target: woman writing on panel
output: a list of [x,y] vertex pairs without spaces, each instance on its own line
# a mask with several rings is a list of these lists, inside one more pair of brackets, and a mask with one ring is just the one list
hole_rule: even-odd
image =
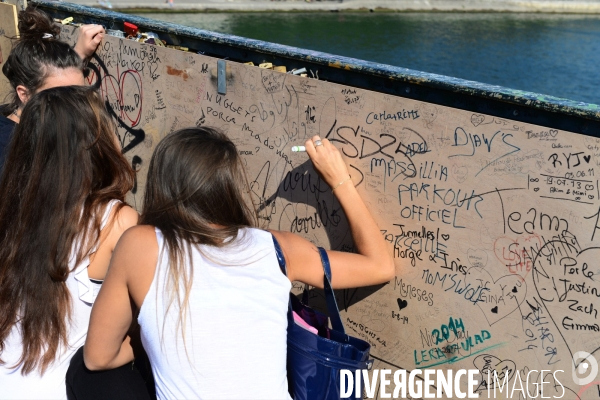
[[66,399],[65,376],[71,357],[85,342],[92,305],[106,273],[113,249],[122,233],[137,222],[138,214],[122,202],[133,183],[133,171],[122,154],[115,135],[115,126],[95,91],[91,87],[71,86],[44,90],[31,97],[21,112],[21,120],[15,130],[0,179],[0,304],[0,397],[14,399],[25,398]]
[[84,85],[83,65],[82,61],[92,56],[103,37],[104,29],[101,25],[85,25],[80,28],[79,37],[75,48],[71,48],[68,44],[59,40],[60,27],[54,23],[48,15],[30,5],[27,9],[19,12],[18,23],[20,37],[14,44],[10,54],[3,64],[2,71],[9,81],[13,90],[10,95],[10,103],[2,107],[0,114],[0,170],[4,162],[6,150],[16,124],[20,123],[21,113],[24,105],[33,94],[45,89],[58,86],[77,85]]
[[[248,197],[249,190],[242,162],[234,145],[224,134],[208,128],[189,128],[170,134],[159,143],[150,162],[141,225],[128,230],[119,241],[104,284],[94,307],[83,356],[89,369],[106,369],[118,366],[129,350],[121,346],[122,338],[132,320],[132,307],[139,311],[142,341],[153,368],[158,398],[255,399],[289,399],[286,375],[286,344],[287,310],[291,281],[296,280],[323,288],[323,268],[316,246],[296,234],[277,231],[267,232],[256,228],[257,215]],[[376,224],[351,181],[347,168],[338,150],[326,140],[316,137],[306,143],[307,151],[316,169],[332,188],[348,219],[358,254],[329,251],[334,289],[378,284],[390,280],[394,274],[393,260]],[[288,276],[283,275],[278,265],[271,233],[279,241],[287,262]]]

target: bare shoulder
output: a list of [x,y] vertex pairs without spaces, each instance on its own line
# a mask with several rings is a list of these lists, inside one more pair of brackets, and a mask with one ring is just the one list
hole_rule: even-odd
[[115,216],[115,218],[117,229],[120,229],[122,232],[133,226],[137,225],[139,217],[138,212],[128,205],[124,205],[124,206],[120,208]]
[[154,227],[149,225],[138,225],[130,228],[123,233],[116,246],[111,263],[111,269],[115,268],[123,275],[131,296],[137,307],[140,307],[148,291],[154,276],[159,254],[158,243]]
[[117,244],[116,250],[123,251],[125,248],[133,250],[141,250],[145,249],[149,252],[154,249],[158,250],[158,244],[154,227],[149,225],[135,225],[128,228],[121,236]]
[[137,225],[139,214],[132,207],[125,205],[121,207],[114,207],[111,213],[108,224],[102,233],[102,240],[103,244],[100,246],[106,246],[109,251],[113,251],[118,241],[125,231],[130,228]]

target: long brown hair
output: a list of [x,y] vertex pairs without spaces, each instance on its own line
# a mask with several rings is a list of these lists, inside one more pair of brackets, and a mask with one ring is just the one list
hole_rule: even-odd
[[[77,265],[99,241],[101,219],[107,203],[113,199],[123,200],[133,184],[133,171],[120,151],[115,137],[116,129],[100,98],[91,87],[71,86],[48,89],[33,96],[24,108],[21,119],[14,132],[0,180],[0,290],[0,363],[7,338],[15,324],[19,324],[22,337],[23,353],[16,366],[22,364],[22,373],[26,374],[37,368],[43,373],[54,360],[60,347],[67,346],[68,320],[71,308],[70,295],[65,282],[69,274],[69,258],[74,255]],[[74,243],[79,245],[75,254],[71,254]]]
[[204,244],[219,247],[235,242],[241,228],[257,226],[257,214],[249,196],[248,184],[243,163],[234,144],[223,133],[209,127],[198,127],[179,130],[165,137],[156,147],[149,166],[143,211],[139,223],[155,226],[161,229],[168,249],[169,267],[167,286],[169,290],[168,310],[174,303],[179,312],[178,325],[185,327],[185,318],[194,268],[185,268],[185,254],[189,255],[192,245]]
[[1,69],[9,81],[13,89],[7,111],[12,112],[23,105],[16,92],[16,86],[23,85],[31,95],[41,87],[48,76],[56,69],[65,69],[70,68],[83,69],[82,60],[69,44],[59,40],[61,28],[47,14],[30,4],[25,10],[21,10],[18,15],[18,21],[19,37],[14,44],[10,53]]

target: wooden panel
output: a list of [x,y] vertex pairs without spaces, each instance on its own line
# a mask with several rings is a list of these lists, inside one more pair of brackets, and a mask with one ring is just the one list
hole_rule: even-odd
[[[262,69],[227,61],[227,94],[217,94],[217,59],[111,37],[101,44],[89,83],[98,85],[119,125],[119,138],[126,156],[139,173],[130,201],[138,210],[142,202],[147,168],[155,144],[175,129],[205,124],[225,130],[236,144],[247,166],[253,194],[264,226],[296,233],[329,248],[354,251],[347,222],[337,200],[311,167],[305,153],[291,153],[291,147],[316,134],[329,138],[344,154],[354,182],[373,213],[395,258],[397,277],[388,284],[373,288],[338,291],[339,302],[348,332],[371,342],[377,368],[435,368],[448,369],[473,368],[506,373],[534,393],[541,373],[527,374],[532,370],[554,371],[567,392],[563,398],[595,398],[596,387],[580,387],[571,379],[572,357],[577,351],[598,352],[600,337],[598,333],[600,233],[599,214],[600,139],[311,79]],[[561,396],[561,386],[546,384],[544,396]],[[485,382],[478,387],[485,399]],[[67,31],[65,38],[72,41],[74,36]]]
[[[2,67],[7,56],[9,55],[12,48],[12,42],[11,38],[18,36],[17,21],[17,9],[15,5],[0,3],[0,68]],[[4,75],[5,74],[0,73],[0,103],[5,103],[8,95],[11,91],[10,84]]]
[[25,9],[27,6],[27,0],[3,0],[3,3],[13,5],[17,7],[17,10]]

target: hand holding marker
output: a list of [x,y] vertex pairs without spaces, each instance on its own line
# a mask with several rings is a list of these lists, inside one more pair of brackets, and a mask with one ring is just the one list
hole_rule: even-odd
[[[305,146],[292,146],[292,152],[308,152],[311,160],[315,168],[328,184],[331,188],[332,192],[345,183],[351,181],[351,177],[339,151],[326,139],[321,140],[318,135],[306,141]],[[316,151],[319,147],[322,149],[318,152]]]

